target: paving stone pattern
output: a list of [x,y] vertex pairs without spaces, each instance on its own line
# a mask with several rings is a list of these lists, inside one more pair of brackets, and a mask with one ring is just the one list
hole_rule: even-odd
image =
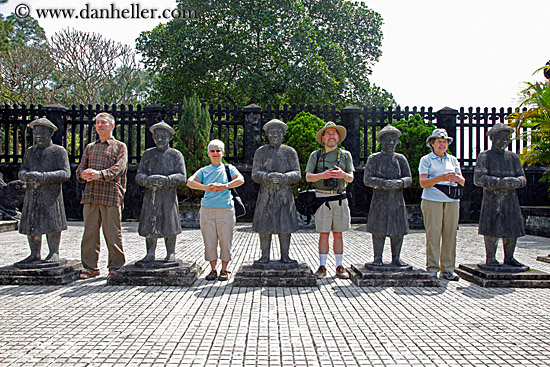
[[[196,261],[205,271],[192,287],[134,286],[106,286],[106,248],[103,244],[100,257],[101,277],[60,286],[0,286],[0,366],[368,366],[550,366],[550,289],[483,288],[465,281],[453,282],[442,281],[442,288],[405,287],[357,287],[351,281],[334,278],[334,256],[329,254],[328,267],[329,275],[314,287],[283,288],[279,287],[233,287],[231,282],[208,282],[203,279],[208,272],[200,231],[193,228],[178,236],[177,257],[185,261]],[[372,262],[372,242],[363,225],[356,225],[345,234],[344,264]],[[245,224],[236,228],[230,271],[235,272],[243,262],[252,261],[260,256],[258,236]],[[532,268],[550,272],[550,264],[536,261],[536,256],[550,254],[550,240],[542,237],[526,236],[519,240],[516,258]],[[464,225],[459,229],[458,263],[478,263],[484,258],[483,241],[475,225]],[[309,264],[314,272],[318,265],[317,245],[318,235],[311,230],[302,230],[292,236],[290,257]],[[8,265],[27,256],[29,251],[25,237],[13,231],[0,234],[0,266]],[[404,237],[402,260],[422,269],[425,263],[424,232],[417,231]],[[127,261],[135,261],[145,255],[145,241],[137,236],[137,223],[123,223],[123,234]],[[82,224],[72,222],[62,236],[61,256],[68,259],[79,259]],[[272,258],[278,258],[278,244],[274,242]],[[389,261],[390,251],[387,243],[384,260]],[[157,257],[163,257],[163,246],[159,246]],[[502,248],[497,257],[502,260]]]

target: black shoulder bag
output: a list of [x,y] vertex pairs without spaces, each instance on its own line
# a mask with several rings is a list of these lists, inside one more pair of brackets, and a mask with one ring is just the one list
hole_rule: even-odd
[[[315,213],[322,203],[319,203],[316,197],[315,190],[311,188],[312,184],[310,182],[307,190],[299,190],[295,201],[296,208],[299,214],[306,217],[306,223],[309,224],[311,220],[311,218]],[[317,152],[317,159],[314,171],[315,174],[319,160],[321,154],[321,148]]]
[[437,184],[433,186],[444,194],[451,199],[461,199],[463,195],[464,188],[460,185],[447,185]]
[[[238,218],[245,215],[246,213],[246,209],[241,198],[235,189],[230,189],[231,195],[232,193],[233,202],[235,210],[235,214],[236,218]],[[232,178],[230,174],[229,168],[227,164],[224,164],[226,173],[227,174],[228,182],[232,182]]]

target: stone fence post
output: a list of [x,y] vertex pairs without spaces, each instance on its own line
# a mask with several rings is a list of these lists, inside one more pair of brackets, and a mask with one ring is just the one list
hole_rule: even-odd
[[252,165],[255,152],[262,144],[262,108],[254,104],[251,104],[243,108],[244,120],[244,144],[243,148],[244,152],[244,163]]
[[360,160],[360,149],[361,145],[360,138],[360,117],[362,112],[361,108],[350,106],[344,108],[341,112],[341,124],[346,128],[347,132],[347,136],[342,144],[344,148],[350,152],[353,158],[354,166],[359,166]]
[[66,120],[66,116],[68,109],[62,105],[56,104],[44,106],[43,110],[46,114],[46,118],[54,124],[58,129],[51,138],[53,143],[67,148],[67,141]]
[[438,128],[442,128],[446,130],[449,136],[453,138],[454,144],[449,144],[449,149],[452,155],[456,156],[456,149],[457,145],[456,138],[457,120],[458,110],[453,109],[448,107],[445,107],[435,113],[437,119],[436,124]]
[[156,146],[153,140],[152,135],[149,130],[149,127],[163,120],[165,111],[165,108],[157,104],[153,104],[143,108],[144,112],[146,125],[145,138],[145,149],[147,149]]

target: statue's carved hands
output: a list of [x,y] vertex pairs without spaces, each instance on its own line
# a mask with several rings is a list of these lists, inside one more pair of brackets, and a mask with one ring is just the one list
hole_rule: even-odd
[[400,189],[404,187],[404,183],[403,180],[399,179],[392,179],[390,180],[386,180],[384,181],[385,185],[385,188],[390,189],[397,190],[395,189]]
[[22,175],[22,181],[30,183],[38,183],[42,181],[44,174],[41,172],[35,171],[31,171]]
[[270,183],[275,184],[279,184],[283,182],[284,178],[284,174],[283,174],[279,172],[271,172],[270,174],[269,172],[267,177]]
[[168,177],[163,175],[150,175],[148,179],[148,186],[153,187],[162,187],[168,185],[169,181]]
[[504,177],[499,180],[499,183],[502,187],[510,189],[517,189],[522,187],[522,181],[519,179],[515,177]]

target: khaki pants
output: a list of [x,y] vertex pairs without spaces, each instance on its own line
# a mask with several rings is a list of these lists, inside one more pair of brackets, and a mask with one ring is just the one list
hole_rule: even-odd
[[93,271],[98,271],[98,261],[100,250],[100,238],[99,229],[102,228],[108,251],[108,269],[115,272],[125,264],[125,256],[123,251],[121,231],[121,218],[122,208],[119,206],[108,206],[93,204],[84,204],[83,214],[84,216],[84,231],[81,244],[81,257],[82,263],[85,269]]
[[434,272],[439,270],[442,272],[453,272],[455,267],[456,249],[456,240],[459,216],[460,202],[438,202],[427,200],[422,200],[421,205],[426,231],[426,243],[427,271]]
[[[343,199],[342,204],[337,200],[328,202],[330,207],[330,209],[323,203],[317,210],[315,214],[315,218],[316,232],[322,233],[331,232],[343,232],[349,230],[351,226],[351,217],[347,199]],[[334,196],[337,194],[331,194],[316,192],[316,198]]]
[[220,259],[228,263],[231,259],[231,247],[234,228],[236,221],[234,208],[206,208],[202,205],[199,212],[200,216],[200,226],[205,248],[205,261],[213,261],[218,259],[218,242],[220,247]]

